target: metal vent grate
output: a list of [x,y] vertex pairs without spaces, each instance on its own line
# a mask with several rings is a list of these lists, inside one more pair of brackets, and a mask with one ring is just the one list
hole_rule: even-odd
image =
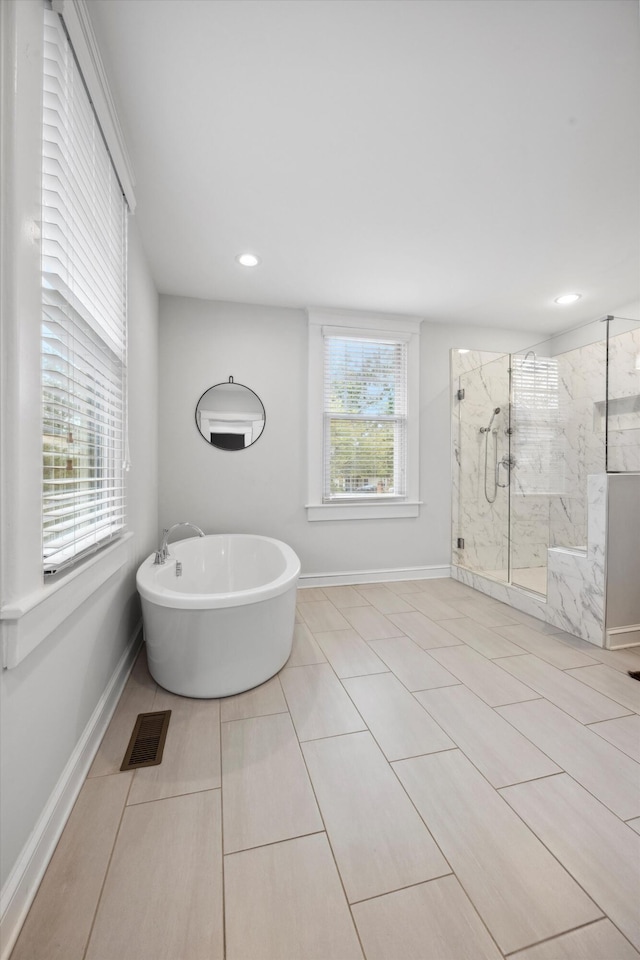
[[163,751],[166,738],[171,710],[138,714],[121,768],[122,771],[160,764],[162,760]]

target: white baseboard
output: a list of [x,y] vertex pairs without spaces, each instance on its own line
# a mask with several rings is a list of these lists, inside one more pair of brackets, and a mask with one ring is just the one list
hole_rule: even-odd
[[374,570],[356,571],[345,573],[330,573],[300,576],[298,582],[299,588],[358,584],[376,582],[446,578],[451,576],[451,566],[447,564],[421,567],[416,567],[382,570]]
[[606,631],[606,645],[608,649],[621,649],[627,647],[631,647],[640,645],[640,623],[616,628],[611,628]]
[[8,960],[32,902],[70,814],[133,666],[142,638],[142,625],[141,620],[136,626],[129,643],[122,655],[110,680],[62,773],[30,837],[0,893],[0,960]]

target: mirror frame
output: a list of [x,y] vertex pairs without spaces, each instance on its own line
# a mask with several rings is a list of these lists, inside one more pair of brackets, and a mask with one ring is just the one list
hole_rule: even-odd
[[[206,389],[201,395],[196,403],[194,417],[196,428],[199,435],[210,447],[226,452],[237,452],[248,449],[256,443],[263,436],[266,425],[266,409],[261,399],[257,393],[246,385],[235,381],[233,377],[229,376],[228,380],[214,384]],[[262,410],[262,417],[263,425],[259,435],[247,445],[243,447],[233,448],[220,446],[209,440],[202,432],[198,422],[198,411],[202,400],[204,396],[217,387],[229,386],[230,385],[244,388],[256,398]]]

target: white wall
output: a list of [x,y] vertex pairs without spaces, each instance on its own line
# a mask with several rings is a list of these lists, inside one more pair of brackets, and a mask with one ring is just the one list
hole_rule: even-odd
[[[305,311],[163,296],[160,300],[160,523],[165,526],[188,519],[209,532],[252,532],[277,537],[291,544],[301,558],[303,576],[446,565],[450,562],[450,504],[451,500],[449,351],[452,346],[500,350],[520,349],[534,338],[532,334],[423,322],[421,336],[421,499],[425,501],[418,519],[308,522],[306,518],[307,486],[306,472],[307,326]],[[229,452],[210,447],[199,434],[194,423],[194,409],[200,395],[210,386],[231,376],[258,393],[266,409],[266,428],[257,443],[242,452]]]
[[[157,535],[157,422],[158,300],[135,225],[132,220],[129,245],[130,411],[131,469],[127,476],[128,526],[133,535],[128,561],[109,577],[100,573],[101,560],[95,562],[99,586],[85,603],[70,601],[69,616],[14,668],[0,674],[0,779],[2,786],[0,833],[0,880],[4,895],[15,881],[14,867],[28,844],[60,778],[128,646],[135,641],[141,614],[134,581],[137,563],[154,548]],[[47,589],[42,582],[40,516],[41,455],[40,334],[40,297],[38,223],[40,202],[40,166],[42,3],[31,0],[2,3],[3,62],[2,109],[3,180],[2,269],[2,498],[0,502],[2,572],[0,603],[18,603],[28,595],[42,598]]]

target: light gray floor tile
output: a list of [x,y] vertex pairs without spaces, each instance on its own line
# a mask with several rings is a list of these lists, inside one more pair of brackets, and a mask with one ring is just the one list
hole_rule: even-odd
[[531,653],[560,669],[593,665],[597,662],[585,653],[572,648],[567,645],[524,624],[497,627],[496,632]]
[[245,692],[220,699],[221,720],[225,722],[284,712],[288,710],[279,679],[275,676],[261,685]]
[[170,960],[187,957],[191,960],[223,960],[222,875],[220,789],[126,807],[86,954],[87,960]]
[[452,600],[451,605],[458,611],[458,615],[470,618],[484,626],[491,628],[499,626],[516,624],[517,622],[509,613],[505,613],[504,609],[504,605],[482,601],[478,599],[472,600]]
[[453,599],[474,599],[483,595],[468,586],[450,578],[436,578],[423,581],[423,590],[430,593],[434,596],[448,602]]
[[323,830],[322,823],[290,716],[286,713],[225,723],[222,728],[223,808],[224,852],[228,853]]
[[225,856],[226,960],[353,960],[361,960],[362,954],[349,910],[326,836],[322,833]]
[[564,632],[561,628],[537,618],[510,606],[510,615],[516,620],[542,633],[549,635],[558,634]]
[[640,948],[640,912],[638,908],[640,837],[569,776],[562,775],[505,788],[501,794],[574,877],[636,948]]
[[401,637],[393,639],[374,641],[370,643],[371,647],[405,686],[411,691],[459,683],[457,679],[408,637]]
[[374,640],[400,636],[402,633],[400,629],[386,617],[371,606],[345,608],[343,612],[350,625],[366,640]]
[[365,729],[365,725],[329,664],[319,664],[283,669],[279,675],[299,740],[305,740],[335,736]]
[[532,655],[521,656],[500,659],[501,667],[582,723],[589,723],[621,716],[629,713],[626,709],[614,701],[593,690],[566,673]]
[[501,960],[502,956],[455,877],[448,876],[356,904],[353,908],[353,913],[368,960],[423,960],[430,958],[441,960]]
[[509,960],[637,960],[640,956],[637,952],[608,919],[604,919],[512,955]]
[[501,708],[497,711],[603,803],[624,820],[640,815],[640,765],[595,734],[589,729],[545,699]]
[[414,608],[402,598],[401,595],[389,590],[385,585],[365,585],[358,586],[357,590],[365,600],[383,614],[410,612]]
[[309,602],[322,601],[327,599],[327,596],[323,588],[313,587],[304,587],[298,588],[297,595],[297,603],[305,603]]
[[152,707],[153,711],[172,710],[161,764],[136,770],[128,800],[129,804],[140,803],[220,787],[220,704],[218,700],[194,699],[177,696],[159,688]]
[[450,869],[369,732],[304,743],[303,750],[328,834],[349,901],[354,902],[450,873]]
[[323,589],[328,599],[339,609],[346,607],[367,605],[367,602],[354,586],[339,586],[324,587]]
[[414,695],[417,699],[495,788],[561,772],[559,767],[465,686],[458,686],[419,692]]
[[630,715],[622,718],[591,724],[589,728],[640,764],[640,715]]
[[424,581],[420,580],[405,580],[403,581],[390,581],[385,584],[387,588],[398,594],[403,595],[411,593],[418,593],[421,591]]
[[[395,762],[393,766],[466,892],[504,953],[508,953],[568,930],[601,916],[601,912],[481,775],[460,751],[448,751],[418,758]],[[556,778],[552,777],[531,783],[546,783]]]
[[489,660],[467,645],[432,650],[430,654],[489,705],[494,706],[537,698],[539,694],[501,669],[502,659],[499,666],[493,661]]
[[426,650],[436,647],[458,645],[461,641],[439,623],[431,620],[423,614],[415,610],[407,613],[392,614],[388,617],[400,630],[404,634],[409,637],[421,647]]
[[343,684],[388,760],[400,759],[452,748],[456,746],[393,674],[388,673],[345,680]]
[[640,683],[623,673],[603,664],[566,671],[575,678],[636,713],[640,713]]
[[462,618],[445,622],[446,630],[457,638],[489,659],[517,655],[525,652],[520,647],[499,635],[494,629],[490,629],[469,618]]
[[304,621],[313,633],[323,631],[342,629],[347,629],[350,625],[343,616],[331,602],[327,600],[321,600],[312,602],[298,603],[297,608]]
[[378,673],[387,672],[388,668],[376,655],[358,633],[351,628],[346,630],[321,632],[315,634],[315,638],[338,677],[350,677]]
[[426,590],[424,590],[416,594],[411,594],[405,597],[412,606],[430,619],[436,621],[462,617],[466,615],[451,604],[438,598]]
[[87,780],[81,790],[11,956],[15,960],[82,960],[87,943],[133,773],[126,772]]
[[293,640],[292,651],[286,665],[288,667],[299,666],[308,664],[326,662],[325,658],[313,635],[305,623],[295,623]]
[[143,646],[134,666],[90,769],[89,777],[106,775],[119,772],[138,714],[151,711],[157,687],[150,675],[147,667],[146,650]]
[[609,650],[597,646],[563,631],[555,636],[560,641],[584,652],[595,659],[609,666],[626,674],[628,670],[640,670],[640,648],[635,647],[616,650]]

